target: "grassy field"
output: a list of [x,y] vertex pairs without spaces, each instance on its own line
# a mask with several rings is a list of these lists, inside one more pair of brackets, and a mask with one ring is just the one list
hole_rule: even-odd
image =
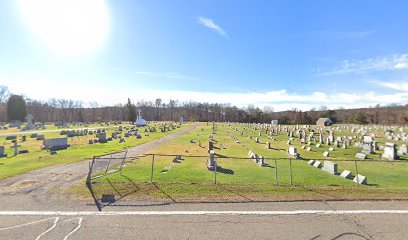
[[[4,179],[36,169],[62,163],[71,163],[94,157],[93,156],[103,155],[115,152],[161,138],[169,134],[175,133],[187,128],[191,125],[185,124],[180,128],[164,133],[159,131],[159,125],[162,123],[157,123],[158,132],[153,132],[145,133],[144,128],[139,128],[139,132],[142,134],[142,138],[138,140],[135,136],[131,136],[125,139],[125,143],[119,143],[119,139],[113,139],[113,141],[103,144],[99,143],[93,144],[88,144],[88,141],[92,139],[96,139],[95,134],[77,137],[72,137],[68,138],[68,142],[71,146],[65,150],[61,150],[55,155],[51,155],[49,151],[40,149],[43,141],[30,138],[30,135],[27,135],[27,141],[23,142],[21,140],[21,136],[18,136],[18,144],[22,147],[19,147],[20,150],[24,149],[29,150],[29,154],[20,154],[16,156],[13,156],[12,141],[5,141],[6,137],[0,137],[0,142],[2,146],[5,146],[5,153],[9,155],[6,157],[0,158],[0,180]],[[44,134],[46,139],[58,137],[65,137],[58,132],[41,133],[40,129],[37,134]],[[111,133],[118,130],[118,126],[111,127],[105,126],[106,128],[107,137],[111,136]],[[12,129],[8,133],[13,136]],[[95,125],[88,128],[98,127]],[[124,135],[124,131],[123,133],[119,135]],[[123,129],[126,127],[124,124]]]
[[[131,196],[138,198],[148,197],[157,198],[169,198],[180,201],[189,200],[213,200],[232,199],[249,201],[254,200],[290,200],[321,199],[408,199],[408,164],[406,156],[402,156],[400,161],[381,162],[379,156],[382,150],[369,155],[367,160],[358,161],[358,172],[368,178],[368,185],[358,185],[354,182],[310,166],[306,163],[308,159],[323,159],[323,154],[330,146],[323,145],[319,148],[312,144],[312,152],[301,149],[302,144],[296,139],[292,140],[292,146],[296,146],[302,159],[291,161],[292,167],[292,185],[290,185],[290,157],[287,152],[288,146],[286,133],[281,133],[272,141],[263,133],[259,137],[259,130],[244,129],[238,125],[217,124],[214,136],[215,144],[215,151],[218,156],[226,156],[235,158],[216,158],[219,168],[217,174],[206,169],[208,141],[213,129],[204,122],[199,128],[149,152],[157,154],[178,154],[186,156],[178,163],[172,163],[174,157],[155,155],[153,180],[154,184],[149,183],[151,175],[152,156],[138,159],[127,166],[121,174],[117,173],[101,179],[95,185],[101,193],[114,193],[119,190],[132,192]],[[356,153],[362,150],[351,145],[348,149],[335,148],[327,159],[338,164],[338,171],[348,170],[356,174],[354,161],[341,161],[346,159],[353,160]],[[266,160],[268,166],[260,167],[252,159],[246,159],[249,149],[271,160]],[[386,141],[378,130],[376,140],[381,145]],[[244,133],[243,137],[232,128],[241,128]],[[272,149],[268,149],[264,146],[267,141],[271,142]],[[342,131],[342,136],[356,135],[349,132]],[[118,184],[115,188],[105,183],[114,182]],[[238,137],[240,143],[236,143],[231,135]],[[255,137],[261,138],[259,144],[254,141]],[[278,187],[276,183],[276,170],[278,174]],[[273,158],[277,158],[277,169]],[[214,184],[216,176],[218,184]],[[394,142],[401,144],[400,140]]]

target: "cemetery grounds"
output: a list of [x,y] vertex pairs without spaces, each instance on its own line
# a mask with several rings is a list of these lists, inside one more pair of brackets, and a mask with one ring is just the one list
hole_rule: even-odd
[[[288,145],[288,131],[295,131],[307,126],[281,126],[281,131],[271,135],[269,130],[260,125],[250,124],[215,123],[200,123],[196,129],[162,145],[136,158],[124,160],[123,164],[110,164],[111,158],[107,156],[94,158],[88,177],[81,184],[71,187],[70,191],[76,195],[89,196],[89,191],[84,187],[85,181],[99,208],[112,203],[108,198],[115,198],[116,204],[120,204],[118,200],[129,201],[149,200],[179,202],[246,202],[269,201],[322,200],[406,200],[408,196],[408,159],[406,155],[401,154],[398,160],[381,160],[382,149],[386,142],[393,142],[400,146],[406,142],[400,137],[406,135],[406,129],[398,127],[346,125],[337,125],[329,127],[310,126],[306,128],[316,130],[314,138],[310,145],[303,144],[295,134]],[[350,179],[343,178],[307,164],[311,159],[322,161],[330,161],[338,165],[338,174],[348,169],[354,177],[358,174],[367,177],[367,184],[359,184]],[[353,139],[353,143],[345,149],[324,143],[317,147],[318,134],[317,130],[324,130],[324,137],[328,136],[329,128],[336,137],[340,136]],[[372,154],[367,154],[367,158],[363,160],[354,156],[362,151],[362,147],[354,146],[355,142],[361,142],[365,135],[373,135],[379,148]],[[213,139],[217,169],[207,170],[207,162],[209,158],[208,149],[210,139]],[[266,166],[261,166],[247,155],[250,151],[264,157]],[[300,157],[296,159],[287,153],[288,147],[296,147]],[[330,152],[328,157],[323,156],[323,152]],[[265,146],[270,141],[270,150]],[[390,139],[389,135],[398,136]],[[311,151],[307,151],[308,146]]]
[[[164,136],[178,132],[188,128],[192,124],[179,125],[173,129],[171,128],[165,132],[161,132],[160,129],[166,123],[168,127],[171,122],[152,122],[149,127],[143,127],[137,128],[142,137],[139,139],[133,135],[125,138],[125,132],[136,128],[129,123],[118,124],[114,123],[110,123],[91,124],[85,127],[81,125],[72,125],[67,128],[60,128],[54,125],[45,125],[45,129],[30,130],[24,131],[14,128],[9,128],[6,130],[0,130],[0,146],[4,146],[4,150],[7,157],[0,158],[0,181],[11,177],[49,166],[65,163],[74,163],[88,159],[92,159],[93,156],[99,156],[113,153],[119,151],[164,137]],[[68,137],[68,143],[71,146],[66,149],[58,151],[56,155],[51,155],[49,150],[42,150],[43,141],[32,136],[33,133],[37,135],[44,135],[45,139],[66,137],[68,136],[60,132],[64,130],[75,131],[85,130],[89,130],[87,134],[80,136]],[[114,132],[118,132],[118,138],[103,144],[101,143],[89,144],[90,140],[97,139],[97,130],[104,130],[108,138]],[[28,153],[14,156],[13,144],[11,140],[6,140],[7,136],[16,136],[18,145],[18,150],[28,150]],[[120,137],[124,138],[125,142],[120,143]],[[117,130],[122,126],[122,131]],[[156,131],[150,131],[150,129],[156,129]],[[26,140],[22,141],[24,135]]]

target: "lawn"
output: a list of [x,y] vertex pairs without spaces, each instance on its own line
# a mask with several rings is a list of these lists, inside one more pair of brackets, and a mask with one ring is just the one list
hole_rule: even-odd
[[[253,200],[277,200],[334,199],[408,199],[408,164],[406,156],[402,156],[401,160],[384,162],[379,159],[380,151],[369,155],[367,160],[357,161],[358,173],[368,178],[368,185],[358,185],[354,182],[326,172],[306,164],[308,159],[323,159],[323,152],[327,150],[329,146],[322,145],[319,149],[312,143],[312,152],[301,149],[302,144],[296,139],[292,140],[292,146],[296,146],[302,159],[289,161],[287,137],[284,133],[274,136],[275,140],[271,140],[262,132],[260,137],[258,130],[245,129],[240,125],[230,125],[218,123],[214,134],[215,150],[217,156],[227,156],[231,158],[217,158],[218,170],[216,174],[206,169],[208,141],[212,131],[211,124],[201,123],[200,127],[189,133],[181,136],[148,152],[155,155],[153,177],[154,187],[150,186],[152,156],[141,158],[132,162],[120,173],[110,175],[95,182],[101,192],[108,193],[114,191],[105,181],[126,184],[131,189],[136,186],[139,190],[135,190],[131,196],[138,197],[169,198],[181,200],[204,199],[223,199],[227,198]],[[335,148],[326,159],[338,163],[338,171],[349,170],[354,176],[356,172],[354,161],[341,161],[356,159],[354,155],[362,150],[350,145],[347,149]],[[260,167],[251,159],[247,157],[249,149],[265,157],[268,166]],[[174,156],[160,156],[160,154],[179,154],[185,157],[178,163],[173,163]],[[244,133],[243,137],[232,128],[241,128]],[[267,141],[271,142],[272,149],[268,149],[264,146]],[[382,144],[387,141],[381,137],[375,139]],[[343,131],[342,135],[348,136],[354,134]],[[236,143],[231,134],[239,139],[240,143]],[[292,186],[290,182],[290,169],[292,169]],[[255,137],[259,137],[260,143],[255,142]],[[276,171],[278,178],[278,185],[276,185]],[[274,158],[276,158],[277,169]]]
[[[89,135],[78,137],[72,137],[68,138],[68,143],[72,146],[65,150],[61,150],[55,155],[51,155],[49,151],[40,149],[43,141],[30,138],[30,135],[27,135],[27,141],[21,142],[21,136],[18,137],[20,147],[18,148],[29,150],[29,154],[20,154],[16,156],[13,156],[13,149],[11,149],[12,144],[11,141],[6,141],[4,137],[0,137],[1,146],[5,146],[5,153],[9,156],[7,157],[0,158],[0,180],[1,180],[33,170],[57,164],[78,162],[96,156],[108,154],[119,151],[151,141],[164,137],[164,136],[178,132],[191,126],[190,124],[184,124],[179,128],[166,132],[160,132],[158,128],[162,123],[156,123],[158,131],[154,132],[145,133],[144,128],[139,128],[139,132],[143,135],[141,139],[137,139],[135,136],[131,136],[125,139],[125,143],[119,143],[119,139],[113,139],[113,141],[103,144],[99,143],[93,144],[88,144],[88,141],[96,138],[95,135]],[[62,137],[59,132],[52,132],[48,133],[43,133],[46,139],[57,137]],[[118,126],[113,127],[106,127],[107,136],[111,136],[111,133],[118,130]],[[42,131],[38,131],[39,135]]]

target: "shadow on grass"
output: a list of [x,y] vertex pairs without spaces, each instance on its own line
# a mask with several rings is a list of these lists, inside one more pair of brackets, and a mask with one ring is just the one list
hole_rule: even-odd
[[177,203],[177,201],[173,198],[166,192],[161,188],[154,182],[151,184],[164,195],[171,200],[172,203]]
[[231,189],[226,187],[225,185],[218,183],[217,182],[217,186],[223,189],[224,190],[225,190],[236,195],[245,199],[246,201],[244,202],[255,202],[255,201],[241,194],[236,192],[236,191],[231,190]]
[[225,174],[234,175],[235,172],[233,170],[229,169],[222,168],[221,166],[217,166],[217,172],[220,173]]

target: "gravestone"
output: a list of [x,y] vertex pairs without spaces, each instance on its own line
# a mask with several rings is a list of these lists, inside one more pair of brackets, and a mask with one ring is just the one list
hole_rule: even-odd
[[337,175],[338,175],[337,168],[337,163],[334,163],[330,161],[324,161],[324,163],[323,170],[332,174]]
[[19,150],[18,153],[21,154],[25,154],[29,153],[29,150]]
[[37,140],[45,140],[45,135],[38,135],[36,139]]
[[352,175],[350,171],[346,170],[345,170],[339,175],[342,177],[346,179],[351,179],[352,177]]
[[61,150],[66,149],[69,147],[68,143],[68,139],[66,138],[53,138],[51,139],[47,139],[43,141],[43,149],[52,150]]
[[32,114],[28,114],[26,117],[27,124],[26,125],[23,130],[30,130],[35,128],[34,121],[33,123],[34,117],[33,118]]
[[364,136],[363,143],[363,148],[362,152],[365,154],[370,154],[374,153],[374,149],[372,137],[370,136]]
[[407,155],[407,147],[404,143],[399,149],[399,154],[402,155]]
[[327,151],[326,150],[323,154],[324,157],[329,157],[329,152]]
[[307,164],[312,166],[315,162],[315,160],[309,160],[307,163]]
[[124,143],[125,141],[125,139],[124,138],[120,138],[119,141],[119,143]]
[[12,141],[13,145],[11,148],[13,148],[14,152],[14,156],[18,155],[18,147],[20,147],[20,144],[19,146],[16,140],[14,140]]
[[4,140],[16,140],[17,138],[17,136],[6,136],[6,139]]
[[107,143],[106,132],[102,132],[98,134],[98,142],[101,143]]
[[214,150],[211,150],[209,151],[210,157],[208,160],[207,167],[208,170],[213,171],[215,170],[215,166],[216,164],[214,156],[215,155]]
[[266,148],[269,149],[271,149],[270,142],[267,142],[266,144]]
[[307,149],[306,150],[310,152],[311,151],[311,147],[307,147]]
[[321,168],[322,167],[322,163],[319,161],[315,161],[313,164],[313,166],[317,168]]
[[213,142],[211,141],[207,142],[209,143],[208,147],[209,145],[208,150],[209,151],[213,150],[214,146],[213,147]]
[[358,153],[354,156],[357,158],[362,159],[366,159],[366,155],[363,153]]
[[388,159],[389,160],[393,160],[397,159],[397,151],[395,145],[396,145],[395,143],[391,143],[387,142],[384,149],[384,153],[382,154],[382,158]]
[[362,175],[358,174],[358,175],[354,177],[353,181],[359,184],[367,184],[367,177],[366,177]]
[[3,157],[7,156],[4,154],[4,146],[0,146],[0,158]]
[[257,164],[258,162],[258,165],[264,167],[262,166],[266,166],[264,159],[264,157],[263,156],[259,156],[258,160]]
[[297,149],[294,147],[289,147],[288,153],[290,153],[288,154],[296,158],[298,157]]

